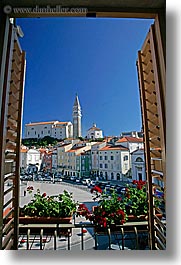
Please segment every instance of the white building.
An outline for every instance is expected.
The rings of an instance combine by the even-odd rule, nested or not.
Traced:
[[[47,122],[43,122],[31,123],[25,125],[25,138],[42,138],[46,136],[55,137],[53,138],[62,139],[68,138],[73,136],[73,126],[71,122],[70,122],[51,121]]]
[[[145,181],[146,179],[145,163],[144,154],[144,149],[139,149],[137,150],[132,152],[131,155],[132,174],[132,180],[140,180]]]
[[[106,146],[100,149],[99,150],[99,171],[100,177],[102,177],[107,180],[121,180],[123,179],[123,175],[126,174],[130,167],[129,154],[129,149],[125,147],[121,146]]]
[[[139,149],[145,148],[144,147],[143,142],[143,138],[131,137],[124,137],[115,142],[115,145],[120,145],[124,146],[128,148],[130,152],[131,153],[136,150]]]
[[[90,139],[96,139],[103,138],[103,134],[102,130],[96,127],[96,123],[95,125],[94,123],[92,127],[88,129],[87,134],[87,138]]]
[[[28,171],[29,173],[33,172],[35,167],[37,167],[37,170],[40,170],[41,163],[42,161],[40,151],[36,149],[28,149],[30,150],[25,149],[21,149],[20,154],[20,165],[21,171],[27,172]],[[32,171],[31,169],[32,166]]]
[[[124,137],[128,137],[126,136],[130,137],[134,137],[138,138],[141,137],[142,139],[143,135],[143,132],[141,131],[137,132],[139,131],[129,131],[127,132],[122,132],[120,136],[123,138]]]

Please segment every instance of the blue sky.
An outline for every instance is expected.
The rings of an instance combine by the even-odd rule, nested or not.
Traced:
[[[27,19],[17,19],[17,24],[20,25],[24,33],[24,37],[20,40],[22,48],[27,52],[26,57],[27,63],[25,85],[23,123],[23,133],[25,124],[31,122],[56,120],[65,121],[72,121],[72,109],[76,93],[78,93],[79,99],[82,109],[82,133],[84,137],[87,130],[94,123],[103,130],[104,135],[120,135],[121,131],[141,130],[141,116],[137,72],[136,67],[137,51],[141,48],[152,21],[153,20],[135,19],[118,19],[74,18],[46,18]]]

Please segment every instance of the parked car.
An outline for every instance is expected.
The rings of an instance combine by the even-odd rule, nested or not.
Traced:
[[[78,178],[76,178],[76,183],[80,183],[82,181]]]
[[[86,178],[88,179],[83,179],[82,181],[82,185],[83,184],[85,185],[90,184],[91,180],[92,179]]]
[[[97,185],[96,184],[96,181],[95,180],[91,180],[90,184],[93,186]]]
[[[45,179],[43,180],[48,181],[52,181],[52,178],[49,176],[47,176],[43,178]]]
[[[62,182],[62,178],[54,178],[54,182]]]

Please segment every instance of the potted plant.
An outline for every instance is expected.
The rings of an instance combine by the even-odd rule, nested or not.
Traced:
[[[89,211],[85,204],[80,204],[78,210],[79,215],[83,216],[87,219],[91,221],[95,226],[95,232],[107,232],[107,228],[109,228],[112,230],[116,230],[118,225],[123,225],[126,221],[126,215],[124,211],[124,206],[121,201],[121,199],[115,191],[112,192],[111,195],[102,192],[102,191],[99,187],[95,186],[91,191],[95,195],[93,199],[98,201],[98,202],[97,206],[93,206],[92,211]]]
[[[50,222],[50,219],[54,221],[56,217],[60,220],[63,218],[68,218],[72,217],[73,213],[75,213],[77,207],[77,203],[73,200],[72,196],[73,195],[65,190],[62,194],[60,194],[52,196],[47,196],[46,192],[41,194],[41,193],[39,189],[37,189],[37,191],[34,195],[31,201],[27,204],[21,209],[21,215],[23,214],[24,216],[29,217],[36,217],[38,222],[38,220],[43,220],[40,218],[47,218],[48,222]]]
[[[125,206],[126,213],[129,221],[137,220],[135,221],[147,220],[148,216],[148,201],[146,187],[146,181],[138,180],[140,181],[134,180],[133,179],[132,185],[127,185],[127,187],[125,191],[125,193],[122,199],[122,202]],[[160,202],[156,199],[155,200],[155,206],[158,207],[159,207]],[[160,214],[158,217],[161,218]]]

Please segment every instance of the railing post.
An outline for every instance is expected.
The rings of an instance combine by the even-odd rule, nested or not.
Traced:
[[[68,230],[68,250],[70,250],[70,236],[71,232],[69,228]]]
[[[111,231],[109,227],[108,230],[108,235],[109,247],[109,251],[111,248]]]
[[[97,232],[94,233],[95,243],[95,250],[97,250],[97,242],[98,244],[97,239]]]
[[[29,245],[30,233],[30,229],[28,229],[27,234],[27,250],[29,250]]]
[[[81,250],[84,250],[84,241],[83,243],[84,237],[83,239],[84,235],[83,230],[83,225],[81,228]]]
[[[40,250],[42,250],[43,249],[42,244],[43,233],[43,229],[41,229],[40,232]]]
[[[57,248],[57,230],[55,228],[54,233],[54,250],[58,249]]]
[[[125,246],[124,241],[124,228],[121,228],[122,240],[122,250],[124,250],[124,244]]]
[[[136,248],[138,251],[138,232],[136,227],[134,225],[134,229],[136,237]]]

